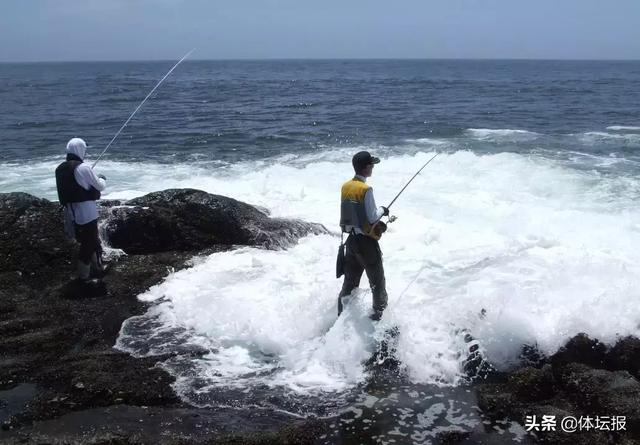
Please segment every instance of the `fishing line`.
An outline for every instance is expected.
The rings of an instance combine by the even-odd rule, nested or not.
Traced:
[[[429,159],[411,178],[394,198],[391,202],[386,208],[390,208],[398,198],[416,177],[420,174],[422,170],[438,156],[441,152],[436,152],[434,156]],[[423,271],[428,265],[424,264],[424,258],[423,261],[423,265],[418,272],[401,293],[396,302],[397,305],[400,302],[403,296],[410,287],[416,281]]]
[[[131,120],[137,112],[151,96],[162,83],[189,55],[195,51],[195,48],[194,48],[182,57],[162,78],[137,107],[129,117],[120,128],[93,164],[91,168],[94,168],[98,162],[112,144]]]

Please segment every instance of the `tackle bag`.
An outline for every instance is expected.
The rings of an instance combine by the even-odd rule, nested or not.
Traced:
[[[336,278],[340,278],[344,273],[345,259],[345,246],[344,241],[342,235],[341,243],[339,247],[337,256],[336,265]]]

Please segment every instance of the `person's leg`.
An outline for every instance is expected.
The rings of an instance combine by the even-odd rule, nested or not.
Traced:
[[[338,315],[340,315],[343,309],[342,298],[351,294],[353,289],[359,286],[360,280],[364,270],[364,267],[358,259],[355,247],[354,236],[350,235],[347,240],[346,247],[343,285],[338,298]]]
[[[374,312],[371,319],[379,320],[385,308],[387,307],[388,297],[386,290],[386,283],[383,266],[381,257],[375,264],[367,265],[366,269],[372,291],[373,299],[373,308]]]
[[[105,272],[102,259],[103,251],[101,244],[97,222],[97,220],[94,228],[92,228],[92,236],[94,240],[95,249],[91,257],[91,274],[98,278],[102,278]]]
[[[97,220],[96,220],[83,225],[76,225],[76,239],[80,244],[78,258],[78,278],[82,280],[88,280],[90,273],[92,257],[96,251],[99,245],[99,241],[97,227]]]
[[[372,238],[362,239],[361,246],[361,253],[365,268],[372,292],[373,300],[373,312],[372,319],[379,320],[383,312],[387,305],[388,296],[386,290],[386,282],[385,278],[381,251],[378,242]]]

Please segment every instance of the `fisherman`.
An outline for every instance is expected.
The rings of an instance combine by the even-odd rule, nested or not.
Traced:
[[[91,282],[91,277],[100,278],[104,271],[102,264],[102,250],[98,230],[98,209],[96,201],[106,187],[106,177],[102,175],[96,175],[91,167],[83,162],[86,152],[87,146],[84,140],[79,138],[71,138],[66,147],[66,161],[60,164],[55,171],[57,190],[60,204],[64,206],[65,230],[68,236],[73,237],[80,243],[78,263],[78,279],[82,282]]]
[[[387,305],[387,297],[381,250],[378,241],[381,234],[380,227],[385,225],[379,220],[390,213],[386,207],[376,207],[372,188],[366,183],[366,179],[372,175],[374,165],[380,162],[379,158],[372,156],[368,151],[362,151],[355,154],[351,160],[356,175],[350,180],[343,184],[341,191],[341,218],[340,223],[343,233],[349,233],[346,243],[346,253],[344,257],[344,282],[338,298],[338,316],[343,310],[343,297],[350,295],[353,289],[359,286],[362,273],[366,270],[373,296],[373,313],[370,318],[377,321],[381,318],[383,312]]]

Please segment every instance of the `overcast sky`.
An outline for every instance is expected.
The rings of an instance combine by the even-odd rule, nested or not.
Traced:
[[[314,0],[0,0],[0,61],[120,60],[175,59],[196,46],[195,59],[332,58],[535,58],[568,59],[640,59],[640,0]]]

